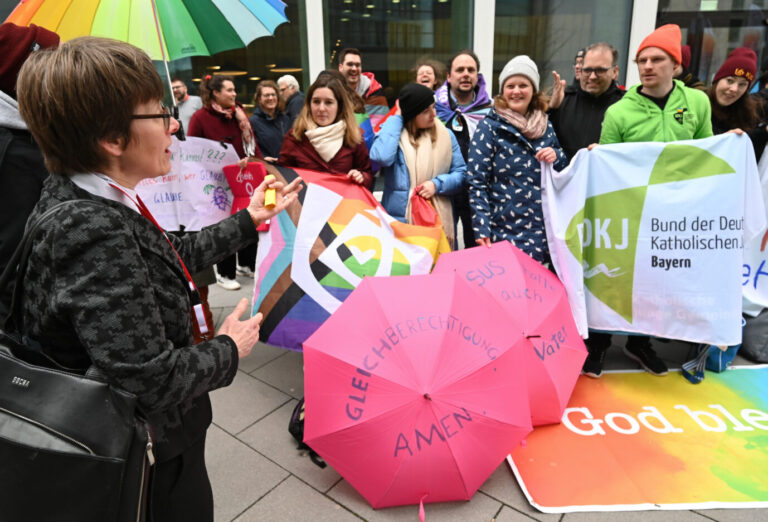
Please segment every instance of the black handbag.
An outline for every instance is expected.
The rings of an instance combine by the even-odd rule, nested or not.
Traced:
[[[22,285],[33,237],[41,224],[53,214],[75,204],[99,204],[91,201],[73,200],[56,205],[29,226],[11,261],[0,279],[0,292],[15,278],[10,313],[0,331],[0,521],[145,521],[149,472],[154,463],[151,428],[139,411],[136,397],[107,383],[93,365],[86,372],[63,368],[48,357],[34,341],[20,336]]]

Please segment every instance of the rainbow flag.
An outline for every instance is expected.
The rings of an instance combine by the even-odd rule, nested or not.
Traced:
[[[605,511],[633,510],[768,507],[768,366],[735,367],[719,374],[708,372],[706,380],[694,386],[674,372],[661,379],[644,372],[605,372],[601,379],[580,378],[560,424],[535,428],[524,444],[514,449],[508,460],[531,505],[544,512]]]
[[[428,274],[440,254],[450,249],[442,227],[423,227],[404,224],[388,215],[368,190],[347,180],[344,176],[297,169],[267,167],[269,171],[288,182],[301,175],[305,186],[297,202],[271,220],[268,232],[260,232],[252,313],[263,312],[264,318],[260,333],[261,340],[271,345],[300,351],[303,343],[340,305],[365,276]]]

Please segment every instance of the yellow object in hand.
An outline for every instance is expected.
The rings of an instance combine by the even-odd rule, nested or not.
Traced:
[[[276,190],[273,188],[268,188],[265,192],[265,198],[264,205],[266,209],[271,209],[275,207],[276,201]],[[269,182],[275,179],[275,175],[270,174],[265,177],[265,181]]]

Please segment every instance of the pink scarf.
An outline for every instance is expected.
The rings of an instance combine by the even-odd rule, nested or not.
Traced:
[[[250,157],[255,155],[255,142],[250,123],[244,111],[237,105],[230,109],[223,109],[218,103],[211,101],[211,108],[217,113],[222,115],[228,119],[236,118],[242,136],[243,148],[247,156]]]
[[[510,109],[499,107],[497,102],[494,106],[495,111],[505,120],[516,128],[528,139],[537,139],[543,136],[547,129],[548,116],[540,110],[535,110],[526,117]]]

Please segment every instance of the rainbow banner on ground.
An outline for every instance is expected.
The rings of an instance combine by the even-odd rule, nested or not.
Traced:
[[[695,387],[675,373],[661,379],[644,372],[608,372],[600,380],[580,377],[560,424],[535,428],[524,444],[513,450],[508,460],[529,502],[538,509],[548,513],[633,510],[768,507],[768,366],[735,367],[721,374],[708,373],[705,381]]]
[[[271,345],[300,351],[303,343],[340,305],[365,276],[381,276],[423,274],[429,273],[439,254],[450,250],[442,227],[422,227],[404,224],[389,216],[368,190],[347,180],[345,176],[295,169],[267,167],[269,171],[288,182],[300,176],[305,184],[298,201],[272,219],[268,231],[260,233],[252,314],[263,312],[264,318],[260,332],[261,340]]]

